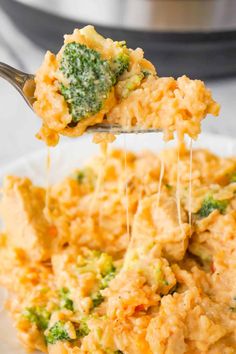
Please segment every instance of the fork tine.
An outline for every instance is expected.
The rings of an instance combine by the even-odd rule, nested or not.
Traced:
[[[107,124],[97,124],[87,128],[86,132],[89,133],[105,133],[124,134],[129,134],[133,133],[137,134],[142,133],[148,133],[161,132],[160,130],[152,128],[141,128],[127,127],[123,127],[119,125]]]

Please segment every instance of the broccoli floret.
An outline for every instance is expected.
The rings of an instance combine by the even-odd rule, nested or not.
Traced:
[[[142,72],[145,78],[146,78],[153,73],[149,72],[151,71],[146,70],[142,70]]]
[[[70,341],[71,339],[66,329],[65,324],[67,324],[63,321],[59,320],[48,330],[48,334],[46,336],[46,342],[49,344],[53,344],[57,342],[57,341],[61,341],[65,340]]]
[[[78,329],[76,329],[76,338],[71,338],[66,328],[66,322],[59,320],[48,330],[48,332],[45,337],[48,344],[53,344],[57,342],[58,341],[62,341],[64,340],[69,341],[73,341],[74,339],[78,339],[84,337],[88,335],[90,331],[87,324],[85,320],[81,320]]]
[[[132,91],[136,89],[140,84],[144,76],[141,72],[140,74],[133,75],[128,81],[126,84],[126,87],[125,87],[128,91]]]
[[[201,217],[206,217],[212,212],[215,210],[219,210],[220,213],[224,213],[227,206],[228,202],[224,200],[218,201],[220,200],[216,200],[211,196],[207,196],[203,201],[201,208],[198,212],[198,215]]]
[[[61,92],[67,102],[72,118],[72,124],[78,122],[82,119],[93,115],[100,111],[112,87],[116,84],[118,76],[122,74],[128,67],[128,55],[122,53],[113,60],[108,60],[102,59],[100,53],[94,50],[89,48],[83,44],[73,42],[65,45],[60,66],[60,70],[63,74],[65,78],[65,82],[61,83]]]
[[[42,307],[36,306],[38,307],[34,307],[26,308],[24,312],[23,311],[23,316],[29,320],[30,322],[35,323],[38,329],[41,330],[46,330],[48,326],[49,321],[51,316],[49,312],[43,307]]]
[[[236,181],[236,172],[235,172],[231,175],[230,182],[231,183],[235,183]]]
[[[101,273],[102,276],[104,277],[110,273],[115,271],[115,268],[113,264],[113,259],[110,255],[106,253],[102,253],[100,256],[99,261],[99,266]]]
[[[96,178],[96,176],[94,172],[91,167],[87,167],[83,169],[75,172],[73,173],[72,178],[76,180],[80,185],[86,183],[90,185],[92,187],[94,187],[95,182]]]
[[[67,288],[63,288],[60,290],[60,294],[59,294],[61,302],[61,307],[67,309],[71,311],[74,311],[74,306],[73,302],[69,297],[69,290]]]
[[[83,171],[79,171],[76,175],[76,180],[77,180],[79,184],[83,183],[85,177],[85,173]]]
[[[129,56],[125,53],[120,53],[113,61],[111,65],[113,73],[114,73],[116,80],[117,80],[119,76],[121,76],[127,69],[128,71],[129,65]]]
[[[84,257],[79,257],[78,260],[79,265],[78,270],[81,273],[88,272],[86,271],[97,273],[103,277],[104,277],[111,272],[115,271],[115,268],[113,263],[113,259],[110,255],[106,253],[102,253],[97,251],[92,251],[86,258]]]
[[[122,354],[124,353],[120,350],[117,350],[113,353],[116,354]]]
[[[236,312],[236,307],[231,306],[229,307],[230,311],[235,312]]]
[[[163,278],[162,283],[164,286],[168,286],[169,284],[169,283],[165,278],[164,280]]]
[[[74,311],[73,302],[72,300],[68,298],[64,298],[62,301],[62,307],[71,311]]]
[[[98,292],[97,292],[91,296],[91,297],[93,304],[93,308],[95,308],[99,306],[104,300],[104,298],[99,290]]]
[[[144,75],[141,71],[141,73],[132,75],[131,77],[124,81],[121,81],[121,82],[123,85],[122,90],[120,87],[120,96],[124,98],[127,98],[132,91],[139,87],[144,77]]]
[[[90,331],[87,324],[85,320],[81,320],[79,326],[79,327],[76,331],[77,338],[82,338],[88,335]]]
[[[104,277],[103,278],[102,277],[101,284],[100,288],[103,289],[107,288],[108,286],[110,281],[116,276],[116,272],[115,269],[113,270]]]
[[[73,42],[66,44],[62,57],[60,69],[68,82],[69,85],[61,84],[61,92],[68,104],[74,122],[78,122],[83,118],[93,115],[101,110],[104,101],[108,96],[108,94],[114,84],[114,76],[109,63],[107,60],[103,60],[98,52],[83,45],[78,43]]]

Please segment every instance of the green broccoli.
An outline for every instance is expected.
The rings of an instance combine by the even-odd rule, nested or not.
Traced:
[[[100,257],[98,262],[101,274],[104,277],[110,273],[115,271],[115,268],[113,264],[113,257],[106,253],[101,253]]]
[[[89,167],[85,167],[84,169],[76,171],[72,174],[72,178],[74,179],[81,185],[85,183],[91,187],[91,188],[94,187],[96,179],[96,175],[93,170],[93,169]]]
[[[142,72],[145,78],[146,78],[150,75],[152,75],[152,73],[150,71],[146,70],[142,70]]]
[[[88,335],[90,331],[88,326],[86,322],[86,320],[81,320],[79,326],[79,327],[76,331],[77,338],[82,338]]]
[[[141,73],[139,74],[133,75],[127,82],[125,88],[126,90],[131,91],[135,90],[140,84],[144,77],[145,76]]]
[[[49,322],[51,316],[49,312],[43,307],[35,306],[37,307],[32,307],[26,308],[24,312],[23,311],[23,316],[29,320],[30,322],[35,323],[38,329],[43,331],[47,329]]]
[[[224,200],[216,200],[211,196],[207,196],[203,201],[202,205],[200,209],[197,214],[201,217],[206,217],[212,212],[215,210],[219,210],[220,213],[224,213],[227,206],[228,202]]]
[[[230,182],[231,183],[235,183],[236,181],[236,172],[235,172],[231,175]]]
[[[162,283],[164,286],[168,286],[169,284],[169,283],[165,278],[164,280],[163,278]]]
[[[120,53],[113,61],[111,64],[111,67],[113,72],[115,76],[116,81],[120,75],[121,76],[127,69],[128,71],[129,65],[129,57],[128,55],[124,53]]]
[[[46,342],[49,344],[54,344],[58,341],[62,341],[65,340],[70,341],[71,339],[65,327],[65,322],[61,320],[59,320],[49,329],[47,335],[45,336],[46,338]]]
[[[61,307],[67,309],[71,311],[74,311],[74,306],[73,302],[69,297],[69,290],[66,288],[62,288],[60,291],[59,295],[61,302]]]
[[[235,312],[236,312],[236,307],[231,306],[229,307],[230,311]]]
[[[82,119],[94,115],[102,109],[103,104],[112,88],[116,83],[119,76],[128,68],[129,58],[127,55],[122,52],[113,60],[108,60],[102,59],[100,53],[80,43],[73,42],[65,45],[59,70],[64,74],[65,82],[61,83],[61,92],[67,102],[72,118],[72,125],[77,123]]]
[[[116,276],[116,272],[115,269],[113,270],[104,277],[103,278],[102,277],[101,284],[100,288],[103,289],[107,288],[108,286],[110,281]]]
[[[93,294],[92,293],[91,300],[92,298],[93,308],[94,308],[98,307],[104,300],[104,298],[99,290],[98,292],[97,292]]]
[[[79,171],[76,175],[76,180],[77,180],[79,184],[83,183],[83,182],[85,178],[85,173],[83,171]]]
[[[106,253],[102,253],[94,250],[94,251],[90,252],[86,257],[82,257],[82,256],[78,257],[78,270],[80,273],[91,272],[98,273],[102,275],[102,277],[106,276],[110,272],[115,270],[115,268],[113,264],[113,260],[111,256]]]

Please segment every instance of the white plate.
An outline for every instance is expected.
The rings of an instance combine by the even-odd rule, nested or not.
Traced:
[[[50,182],[53,183],[59,180],[68,174],[74,169],[82,164],[92,156],[100,151],[97,145],[91,143],[91,138],[86,136],[66,144],[60,145],[56,148],[50,149],[51,161],[51,165]],[[45,166],[46,166],[47,149],[28,155],[1,169],[0,174],[0,185],[5,174],[13,174],[21,176],[26,176],[30,178],[36,183],[41,185],[45,185],[47,178]],[[127,149],[137,151],[147,149],[158,152],[165,146],[160,135],[153,134],[141,135],[120,136],[112,145],[112,147],[124,147],[124,143]],[[236,155],[236,140],[227,137],[208,134],[202,134],[197,142],[193,142],[193,147],[204,147],[222,156]],[[21,347],[17,341],[15,332],[12,328],[10,321],[4,310],[0,314],[0,354],[24,354],[25,352]],[[4,299],[4,291],[0,289],[0,304]],[[173,142],[168,144],[173,146]]]

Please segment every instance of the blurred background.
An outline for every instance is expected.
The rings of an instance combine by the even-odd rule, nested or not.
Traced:
[[[236,0],[0,0],[0,61],[5,62],[19,69],[33,74],[41,63],[46,49],[56,52],[61,46],[63,41],[63,34],[72,32],[74,28],[90,24],[95,25],[98,31],[105,36],[118,40],[126,40],[128,46],[134,48],[139,46],[144,49],[146,57],[154,63],[160,76],[172,76],[176,77],[186,74],[193,78],[203,79],[207,82],[207,86],[212,89],[214,98],[222,104],[221,119],[208,118],[203,125],[203,129],[214,133],[235,136],[236,132],[236,120],[235,116],[236,108]],[[1,117],[0,142],[0,166],[28,153],[43,147],[43,143],[36,140],[34,136],[40,126],[40,121],[30,110],[16,91],[0,78],[0,113]]]

